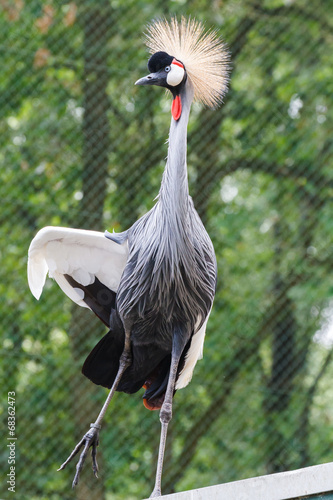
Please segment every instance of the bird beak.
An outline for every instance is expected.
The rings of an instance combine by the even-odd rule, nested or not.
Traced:
[[[163,75],[159,72],[155,73],[152,73],[140,79],[135,82],[135,85],[150,85],[165,86],[166,81],[164,73]]]

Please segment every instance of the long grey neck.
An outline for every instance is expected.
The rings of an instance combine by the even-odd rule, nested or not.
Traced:
[[[191,83],[187,80],[180,94],[182,106],[182,112],[178,122],[171,117],[171,123],[169,135],[169,140],[168,155],[165,169],[162,180],[159,196],[159,200],[164,209],[171,215],[180,216],[185,215],[188,205],[188,197],[189,193],[188,188],[187,165],[187,128],[192,100],[193,100],[193,89]]]

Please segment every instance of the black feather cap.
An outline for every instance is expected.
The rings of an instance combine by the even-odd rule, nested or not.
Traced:
[[[165,52],[161,51],[157,52],[151,56],[148,62],[148,69],[151,73],[155,73],[163,69],[167,66],[171,65],[172,62],[174,58],[175,57],[171,56]]]

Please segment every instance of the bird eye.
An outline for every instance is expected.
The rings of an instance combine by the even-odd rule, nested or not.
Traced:
[[[171,68],[170,66],[166,66],[165,68],[165,72],[168,72],[172,69]]]

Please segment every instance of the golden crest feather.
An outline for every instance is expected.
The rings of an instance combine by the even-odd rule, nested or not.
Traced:
[[[180,61],[184,64],[187,74],[194,88],[194,99],[210,107],[214,107],[220,104],[226,92],[229,78],[229,53],[224,43],[214,30],[205,31],[204,25],[194,19],[182,17],[180,23],[174,16],[169,23],[167,20],[157,20],[148,26],[146,35],[146,44],[151,54],[161,51],[166,52]]]

